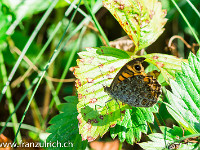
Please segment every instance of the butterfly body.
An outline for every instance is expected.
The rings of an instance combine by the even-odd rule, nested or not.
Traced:
[[[117,74],[113,80],[110,86],[111,87],[104,87],[104,91],[108,93],[113,99],[118,100],[133,107],[150,107],[154,105],[157,101],[159,96],[161,93],[161,86],[158,82],[153,76],[149,75],[147,75],[144,71],[144,67],[142,66],[142,62],[146,59],[142,57],[141,58],[137,58],[130,61],[123,66]]]

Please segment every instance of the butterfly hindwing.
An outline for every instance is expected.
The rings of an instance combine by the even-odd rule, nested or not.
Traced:
[[[104,89],[112,98],[116,100],[120,100],[122,102],[134,107],[150,107],[154,105],[156,103],[158,98],[161,93],[161,87],[157,80],[156,80],[154,76],[150,75],[148,75],[144,72],[144,68],[142,64],[145,59],[144,57],[139,57],[141,58],[136,58],[130,61],[123,66],[119,71],[113,80],[110,86],[111,87],[105,87]]]

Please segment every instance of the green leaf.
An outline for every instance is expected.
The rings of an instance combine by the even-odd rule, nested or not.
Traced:
[[[87,48],[86,51],[80,52],[79,55],[81,59],[77,60],[78,67],[75,69],[74,73],[77,79],[76,84],[78,94],[79,102],[77,108],[79,113],[78,117],[80,124],[79,131],[83,139],[88,139],[88,141],[94,141],[98,136],[102,136],[111,128],[111,135],[114,139],[114,137],[119,136],[120,142],[125,140],[132,145],[135,141],[139,141],[141,137],[141,133],[147,133],[147,122],[153,122],[154,118],[152,112],[158,112],[157,104],[153,107],[149,108],[133,108],[129,110],[130,106],[126,104],[122,104],[119,100],[119,104],[114,100],[108,102],[110,99],[109,95],[105,92],[103,86],[109,86],[121,67],[126,63],[131,60],[129,54],[124,51],[118,49],[112,48],[100,47],[102,48]],[[124,116],[124,119],[121,123],[121,121]],[[124,111],[125,113],[125,118],[124,115]],[[125,58],[127,59],[120,59]]]
[[[0,6],[0,17],[1,15],[0,20],[0,44],[1,44],[6,40],[7,34],[6,36],[6,31],[7,31],[10,25],[12,17],[10,13],[9,14],[8,9],[1,1]]]
[[[144,55],[145,58],[148,58],[148,62],[149,62],[156,65],[156,67],[157,65],[159,69],[160,67],[164,69],[177,71],[181,71],[181,66],[182,62],[188,63],[186,62],[189,62],[185,59],[181,59],[175,56],[164,54],[156,53],[154,53],[150,54]]]
[[[47,132],[52,133],[48,136],[47,141],[47,142],[52,143],[56,143],[58,142],[62,144],[60,148],[60,144],[56,147],[48,147],[49,150],[52,149],[56,149],[58,150],[67,148],[71,150],[81,149],[85,149],[87,144],[87,141],[82,141],[82,138],[78,131],[78,124],[77,115],[78,115],[76,107],[78,101],[77,97],[73,96],[69,97],[66,97],[65,100],[69,102],[67,103],[65,103],[58,106],[58,109],[61,111],[60,114],[51,119],[49,123],[52,124],[47,130]],[[61,147],[64,146],[64,142],[67,147]]]
[[[182,62],[188,63],[186,62],[189,62],[185,59],[182,59],[178,58],[175,56],[167,55],[168,54],[151,53],[153,54],[149,54],[142,56],[148,59],[144,60],[152,64],[158,68],[161,72],[167,83],[170,79],[174,79],[175,75],[175,71],[176,71],[180,72],[181,70],[181,66]]]
[[[14,42],[16,47],[20,49],[23,49],[28,40],[29,36],[28,38],[28,35],[25,35],[18,31],[15,31],[13,35],[11,37],[13,41]],[[37,56],[41,49],[40,48],[37,44],[36,42],[32,42],[32,43],[29,48],[29,51],[27,51],[26,56],[30,58],[29,59],[33,61],[36,56]],[[36,62],[39,63],[41,62]]]
[[[173,143],[174,144],[178,145],[179,148],[177,149],[191,149],[195,148],[195,143],[189,143],[185,144],[183,141],[177,142],[176,141],[181,138],[188,135],[193,135],[190,132],[186,131],[185,131],[183,136],[183,132],[182,128],[175,126],[173,126],[173,129],[163,126],[160,127],[162,133],[154,133],[147,136],[153,141],[151,141],[140,143],[139,144],[143,149],[148,150],[157,150],[170,149],[170,145],[171,147]]]
[[[199,63],[200,65],[199,55],[195,56],[191,53],[190,54],[188,60],[189,64],[185,63],[182,63],[182,72],[180,72],[176,73],[176,81],[171,80],[170,82],[173,94],[172,93],[168,91],[167,93],[168,99],[171,105],[167,105],[167,108],[169,112],[174,118],[179,123],[186,129],[192,133],[200,133],[200,95],[199,97],[200,91],[200,72]]]
[[[65,101],[70,103],[74,103],[77,104],[77,97],[73,96],[68,96],[64,98]]]
[[[100,46],[102,47],[100,48],[96,47],[97,51],[95,52],[100,55],[109,56],[115,57],[121,59],[129,59],[130,57],[126,51],[119,49],[111,47]]]
[[[12,11],[13,12],[15,13],[16,17],[16,18],[20,18],[29,17],[33,15],[34,14],[39,13],[39,12],[44,10],[47,9],[52,2],[52,0],[45,0],[47,1],[37,0],[26,1],[22,0],[15,1],[9,0],[3,0],[3,4],[4,2]]]
[[[104,92],[103,86],[109,86],[117,73],[122,66],[127,62],[131,60],[129,54],[125,51],[119,49],[107,47],[102,47],[100,48],[87,48],[86,51],[79,53],[81,59],[77,60],[78,67],[75,69],[74,73],[77,78],[76,83],[77,90],[78,92],[79,102],[77,106],[79,114],[78,117],[80,124],[79,130],[82,135],[83,139],[87,139],[91,142],[99,136],[103,136],[110,128],[111,132],[111,136],[114,138],[118,135],[121,142],[126,141],[131,144],[140,140],[141,136],[141,133],[147,133],[147,122],[153,122],[154,118],[152,113],[154,113],[158,111],[157,105],[151,108],[133,108],[129,111],[130,106],[124,105],[119,101],[119,106],[115,100],[108,102],[110,98],[107,93]],[[181,62],[187,62],[187,60],[177,58],[173,56],[162,54],[158,54],[153,54],[143,55],[147,58],[146,61],[156,66],[161,69],[161,73],[169,74],[171,76],[168,72],[170,70],[174,71],[176,70],[181,71]],[[123,112],[126,108],[125,117],[123,113],[120,113],[120,108]],[[121,115],[124,119],[122,122]]]
[[[147,133],[147,126],[148,128],[147,122],[153,123],[154,119],[153,113],[154,113],[158,112],[158,108],[157,105],[152,106],[154,107],[146,108],[140,108],[134,107],[131,109],[127,109],[123,121],[118,121],[115,127],[110,129],[111,136],[114,138],[118,135],[119,140],[122,142],[126,140],[128,142],[126,143],[132,144],[136,142],[140,141],[141,137],[141,133]]]
[[[7,49],[9,48],[5,48],[5,51],[4,49],[2,53],[3,55],[5,64],[12,66],[16,63],[16,60],[13,54],[10,50]]]
[[[121,120],[121,115],[124,116],[124,113],[120,113],[120,110],[123,111],[127,108],[131,107],[127,105],[123,105],[120,101],[118,106],[118,103],[114,100],[107,102],[110,99],[107,93],[104,92],[103,85],[110,85],[112,81],[116,74],[123,65],[132,59],[120,59],[115,57],[109,56],[99,55],[95,52],[99,49],[93,48],[87,48],[86,51],[79,53],[81,59],[77,60],[78,68],[75,69],[74,73],[77,78],[76,83],[79,101],[77,108],[79,113],[78,117],[80,124],[79,129],[80,135],[81,133],[83,139],[88,139],[88,141],[92,141],[99,136],[103,136],[108,130],[110,126],[114,126],[118,120]]]
[[[168,19],[163,18],[166,16],[166,11],[162,10],[162,6],[161,3],[156,0],[128,0],[124,1],[116,0],[115,1],[111,0],[104,0],[103,2],[105,7],[109,10],[132,40],[133,41],[136,48],[135,50],[137,51],[148,46],[154,42],[162,33],[164,31],[163,27]]]
[[[187,116],[187,111],[186,111],[182,108],[180,106],[179,111],[175,110],[172,106],[166,103],[165,104],[167,105],[167,109],[168,111],[181,126],[185,129],[191,132],[192,133],[196,133],[195,129],[186,121],[188,120],[185,120],[179,112],[184,113],[186,113]],[[171,92],[167,91],[168,99],[172,99],[173,97],[175,103],[175,100],[177,100],[176,103],[173,104],[176,105],[180,100],[180,99],[173,95]]]

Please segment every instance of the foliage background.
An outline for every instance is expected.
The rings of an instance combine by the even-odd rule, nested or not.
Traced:
[[[42,25],[28,49],[25,55],[28,59],[22,61],[17,70],[8,87],[6,94],[2,97],[0,108],[0,121],[1,131],[6,127],[3,134],[13,141],[18,128],[16,122],[20,122],[21,118],[24,117],[24,112],[27,107],[30,100],[32,101],[24,119],[17,141],[23,138],[35,141],[40,141],[47,136],[44,132],[49,125],[48,121],[59,112],[56,106],[65,102],[63,97],[67,96],[76,95],[76,90],[74,84],[74,77],[72,72],[67,70],[71,67],[76,66],[77,53],[85,49],[85,47],[98,47],[104,44],[99,32],[91,21],[89,24],[81,22],[86,18],[84,13],[89,14],[82,0],[80,8],[83,12],[77,12],[72,22],[69,20],[74,16],[75,9],[68,2],[70,1],[59,0],[55,7],[47,18],[43,20],[44,24]],[[0,62],[1,66],[0,81],[0,90],[1,92],[13,67],[16,63],[20,53],[25,47],[35,31],[37,25],[41,18],[53,2],[52,0],[44,1],[14,1],[0,0]],[[147,48],[147,53],[162,53],[176,55],[183,58],[188,58],[190,50],[179,40],[174,43],[176,50],[172,51],[166,48],[168,40],[174,35],[181,35],[189,44],[196,43],[195,39],[184,20],[171,1],[161,0],[164,9],[167,9],[167,14],[168,22],[165,27],[166,28],[164,32],[157,41]],[[126,34],[111,14],[101,5],[101,1],[95,0],[88,1],[91,8],[99,11],[93,12],[110,42]],[[200,25],[199,17],[188,4],[187,1],[177,0],[176,2],[181,9],[192,26],[198,37],[200,33],[199,27]],[[40,70],[43,70],[60,42],[63,44],[59,45],[62,49],[57,57],[50,66],[45,77],[41,82],[33,98],[33,90],[36,86],[34,85],[32,90],[26,95],[25,94],[34,82]],[[178,124],[168,112],[165,105],[161,104],[159,111],[158,117],[161,117],[167,127],[171,127]],[[58,24],[60,27],[55,35],[45,49],[45,52],[37,59],[44,46],[54,33],[55,28]],[[30,67],[32,61],[37,67],[24,79],[20,81],[19,77],[22,77]],[[21,103],[15,115],[13,115],[11,120],[5,127],[5,122],[16,107],[19,102]],[[59,79],[62,77],[69,79],[64,82],[56,82],[51,78]],[[190,0],[198,10],[200,7],[200,3],[194,0]],[[157,125],[152,129],[156,132],[159,130]],[[110,139],[110,135],[105,135],[104,139]],[[63,34],[67,28],[67,32],[62,41]],[[164,101],[168,100],[164,95]],[[76,6],[79,1],[75,1]],[[65,17],[68,12],[71,13]],[[21,101],[22,97],[26,98]],[[145,135],[142,140],[145,140]]]

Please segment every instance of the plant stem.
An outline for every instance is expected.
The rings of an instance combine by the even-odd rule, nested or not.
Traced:
[[[36,27],[33,32],[25,46],[23,50],[22,51],[22,52],[17,61],[12,69],[11,73],[10,73],[6,83],[1,92],[0,99],[0,103],[1,101],[3,96],[6,92],[7,88],[10,83],[10,82],[12,79],[16,71],[19,66],[19,65],[27,51],[37,34],[51,12],[57,3],[59,1],[57,0],[53,1],[52,3],[45,13]]]
[[[104,32],[96,18],[88,4],[87,0],[84,0],[84,4],[91,16],[95,24],[97,29],[98,29],[100,33],[103,37],[103,38],[105,41],[108,47],[109,45],[109,39],[108,41],[107,37]]]
[[[200,19],[200,13],[196,8],[190,1],[191,0],[186,0],[188,3],[196,13]]]
[[[194,37],[199,45],[200,45],[200,39],[199,41],[198,37],[192,27],[187,19],[179,7],[174,0],[171,0],[181,15],[186,23],[190,29]]]
[[[53,54],[49,61],[43,70],[45,71],[40,72],[39,75],[39,79],[38,83],[37,83],[32,95],[27,105],[23,115],[20,122],[16,135],[18,135],[18,134],[20,130],[21,125],[29,108],[31,102],[40,84],[40,83],[42,80],[47,70],[51,64],[56,58],[58,55],[60,51],[58,51],[58,47],[59,47],[62,41],[63,40],[66,33],[69,28],[70,23],[71,23],[74,18],[75,15],[77,11],[77,9],[76,9],[73,14],[65,30],[65,32],[64,32],[62,37],[57,46],[56,49],[55,49]],[[13,142],[17,141],[16,140],[16,136],[14,140]],[[81,0],[80,0],[78,6],[80,5]]]
[[[7,79],[7,75],[6,68],[4,64],[4,59],[2,54],[2,50],[0,50],[0,64],[1,72],[3,79],[3,83],[6,84]],[[8,102],[9,112],[11,115],[12,113],[13,112],[15,107],[14,106],[11,94],[10,86],[7,87],[6,96]],[[17,122],[18,124],[16,113],[14,113],[11,118],[12,119],[13,127],[13,129],[16,136],[17,134]],[[17,137],[17,142],[19,145],[19,143],[22,139],[20,132]]]

